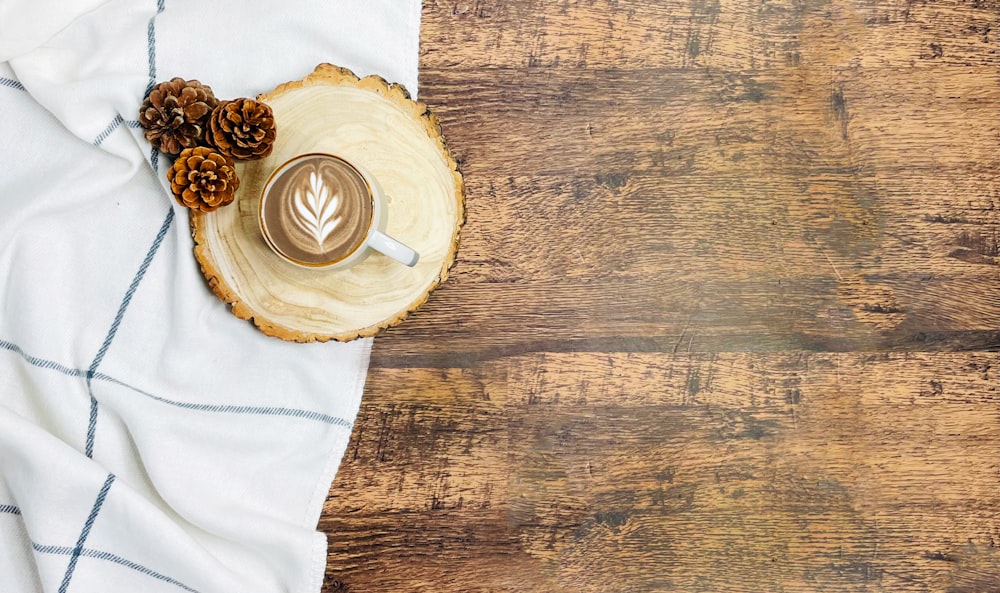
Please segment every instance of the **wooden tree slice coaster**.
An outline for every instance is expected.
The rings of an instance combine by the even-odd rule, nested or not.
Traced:
[[[422,103],[412,101],[404,88],[375,76],[359,79],[351,71],[324,63],[302,80],[286,83],[257,98],[272,106],[278,135],[271,155],[261,160],[236,163],[241,183],[233,204],[210,213],[189,212],[196,257],[211,288],[239,318],[251,320],[265,334],[292,341],[350,340],[374,335],[383,329],[397,324],[426,301],[433,289],[445,280],[455,259],[464,212],[463,179],[443,140],[438,122]],[[262,187],[275,169],[297,155],[313,152],[330,153],[357,163],[377,178],[388,199],[387,234],[416,249],[421,260],[411,269],[375,252],[358,264],[345,270],[302,269],[277,257],[267,246],[259,230],[259,204]]]

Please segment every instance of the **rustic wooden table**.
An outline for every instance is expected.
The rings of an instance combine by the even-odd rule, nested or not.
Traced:
[[[975,592],[1000,590],[1000,58],[1000,3],[996,0],[642,0],[430,1],[423,8],[420,96],[439,116],[467,181],[467,222],[454,274],[411,319],[377,339],[361,414],[320,524],[330,540],[327,591],[379,592],[928,591]]]

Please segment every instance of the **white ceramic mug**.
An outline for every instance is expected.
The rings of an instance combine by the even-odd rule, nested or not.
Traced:
[[[323,153],[310,153],[297,156],[278,167],[269,178],[262,191],[259,212],[260,229],[266,243],[279,257],[293,264],[307,268],[338,269],[349,267],[361,261],[373,250],[383,254],[406,266],[414,266],[420,257],[413,249],[384,233],[386,218],[386,197],[376,179],[359,166],[340,157]]]

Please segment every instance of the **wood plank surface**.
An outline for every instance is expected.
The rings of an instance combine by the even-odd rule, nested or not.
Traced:
[[[636,0],[425,1],[419,96],[437,115],[466,178],[467,221],[453,274],[420,311],[376,340],[361,412],[319,525],[331,542],[325,591],[377,592],[1000,591],[1000,202],[1000,3],[995,0]]]
[[[387,369],[375,373],[324,519],[331,546],[329,571],[357,590],[374,591],[991,591],[1000,586],[1000,495],[996,446],[1000,439],[998,357],[995,353],[964,354],[542,353],[509,358],[474,369]]]

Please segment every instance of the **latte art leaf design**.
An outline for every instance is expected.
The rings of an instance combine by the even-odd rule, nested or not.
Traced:
[[[309,173],[308,183],[295,189],[291,213],[293,222],[304,232],[316,241],[317,246],[322,250],[325,242],[330,235],[342,221],[342,217],[337,215],[340,202],[340,197],[329,190],[322,177],[314,171]]]

